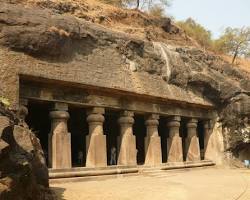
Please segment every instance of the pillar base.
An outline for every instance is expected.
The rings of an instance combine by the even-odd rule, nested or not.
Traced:
[[[159,136],[152,136],[150,137],[145,137],[145,165],[148,165],[153,166],[158,165],[162,163],[162,158],[161,145],[161,141]]]
[[[136,137],[133,135],[125,135],[121,137],[118,137],[118,155],[118,159],[117,164],[120,165],[127,165],[125,166],[132,165],[136,165],[137,163],[136,141]]]
[[[103,167],[107,166],[107,162],[106,143],[106,136],[104,135],[95,135],[89,136],[90,135],[86,136],[86,145],[87,149],[86,150],[87,154],[86,161],[86,167]]]
[[[168,162],[183,162],[183,158],[182,143],[182,138],[178,136],[173,136],[175,137],[171,137],[167,139]]]
[[[51,153],[51,167],[55,169],[59,169],[70,168],[72,167],[71,158],[71,135],[70,133],[64,134],[58,134],[54,133],[49,135],[49,138],[51,138],[51,142],[48,143],[51,145],[51,150],[49,150],[49,153]]]
[[[186,153],[187,153],[186,157],[186,161],[199,161],[201,160],[200,156],[200,152],[199,143],[198,137],[194,136],[195,137],[187,138],[186,141],[187,146],[186,149],[187,149]]]

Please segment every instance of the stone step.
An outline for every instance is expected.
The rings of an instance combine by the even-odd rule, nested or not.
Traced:
[[[50,179],[63,178],[82,177],[95,176],[109,175],[120,174],[134,173],[138,173],[139,169],[137,168],[117,168],[111,169],[107,168],[109,169],[91,169],[93,170],[86,169],[88,170],[80,169],[73,169],[70,171],[50,171],[49,173],[49,177]]]
[[[101,170],[118,169],[124,169],[137,168],[136,164],[135,166],[126,166],[116,165],[112,165],[114,166],[98,167],[77,167],[62,169],[51,169],[50,167],[49,172],[49,173],[53,173],[66,172],[79,171],[77,172],[82,171],[86,171]]]
[[[140,175],[137,173],[129,173],[127,174],[115,174],[107,175],[93,176],[79,177],[61,178],[49,179],[49,183],[53,185],[54,184],[61,184],[73,182],[77,182],[92,181],[98,181],[112,179],[120,178],[125,177],[135,177]]]
[[[50,182],[56,183],[57,182],[62,182],[69,181],[69,182],[76,181],[91,180],[96,180],[96,178],[108,178],[112,177],[113,178],[122,177],[125,175],[136,175],[157,176],[161,177],[165,176],[165,170],[172,170],[192,168],[201,167],[213,166],[216,164],[211,161],[204,160],[206,161],[193,162],[173,163],[166,163],[155,167],[151,166],[129,166],[131,167],[123,166],[111,166],[103,168],[86,168],[82,167],[69,169],[50,169],[49,174]]]

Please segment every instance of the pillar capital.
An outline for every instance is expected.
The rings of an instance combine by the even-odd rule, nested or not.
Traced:
[[[145,125],[148,126],[158,126],[159,124],[159,120],[158,122],[159,118],[159,115],[155,114],[151,114],[146,117]]]
[[[127,124],[131,125],[134,124],[134,120],[133,116],[134,118],[134,113],[131,111],[122,111],[120,114],[120,116],[118,120],[118,122],[121,126],[123,124]]]
[[[187,123],[187,128],[196,128],[197,126],[198,120],[194,118],[190,119],[189,119]]]
[[[181,117],[179,116],[172,116],[171,118],[170,116],[168,123],[167,121],[167,125],[170,129],[171,128],[178,127],[176,128],[180,127],[180,125]]]
[[[87,115],[94,114],[101,114],[101,115],[105,114],[105,109],[102,107],[91,107],[93,108],[88,108],[87,111]]]
[[[51,119],[65,119],[65,120],[69,119],[69,113],[65,111],[51,111],[49,115]]]

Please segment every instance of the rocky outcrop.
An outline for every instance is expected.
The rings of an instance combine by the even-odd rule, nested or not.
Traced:
[[[18,120],[13,113],[7,110],[0,104],[0,114],[1,112],[0,121],[0,183],[0,200],[35,200],[33,199],[41,200],[50,200],[55,199],[54,196],[49,189],[48,176],[48,169],[47,169],[42,149],[39,141],[36,137],[30,130],[18,123]]]

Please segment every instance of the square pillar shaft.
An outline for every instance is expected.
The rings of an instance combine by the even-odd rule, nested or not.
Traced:
[[[133,131],[132,126],[134,123],[134,117],[133,119],[134,114],[133,112],[127,111],[123,111],[118,121],[118,122],[120,125],[120,135],[118,138],[118,160],[117,164],[120,165],[136,165],[137,162],[136,157],[136,138],[133,134]]]
[[[169,137],[167,140],[168,162],[183,162],[183,158],[182,143],[182,139],[179,135],[180,125],[181,118],[179,116],[175,116],[171,118],[167,125],[169,128]]]
[[[147,128],[147,135],[145,138],[145,165],[152,165],[152,166],[161,164],[162,162],[161,142],[158,132],[158,127],[159,123],[158,118],[159,120],[159,116],[154,114],[151,114],[151,115],[147,117],[145,124]]]
[[[106,141],[106,137],[103,133],[103,129],[104,117],[103,115],[105,112],[104,108],[101,108],[95,107],[93,108],[88,110],[87,115],[88,115],[87,119],[89,126],[89,134],[86,138],[86,150],[87,154],[86,159],[86,166],[89,167],[103,167],[107,166],[107,158]]]
[[[204,159],[207,160],[211,160],[213,159],[214,149],[215,148],[213,142],[210,138],[211,138],[211,131],[212,133],[211,128],[210,121],[205,121],[203,125],[204,125]]]
[[[199,122],[195,119],[191,119],[187,124],[187,131],[186,146],[185,144],[186,150],[186,161],[199,161],[200,159],[200,151],[199,140],[197,136],[197,122]]]

